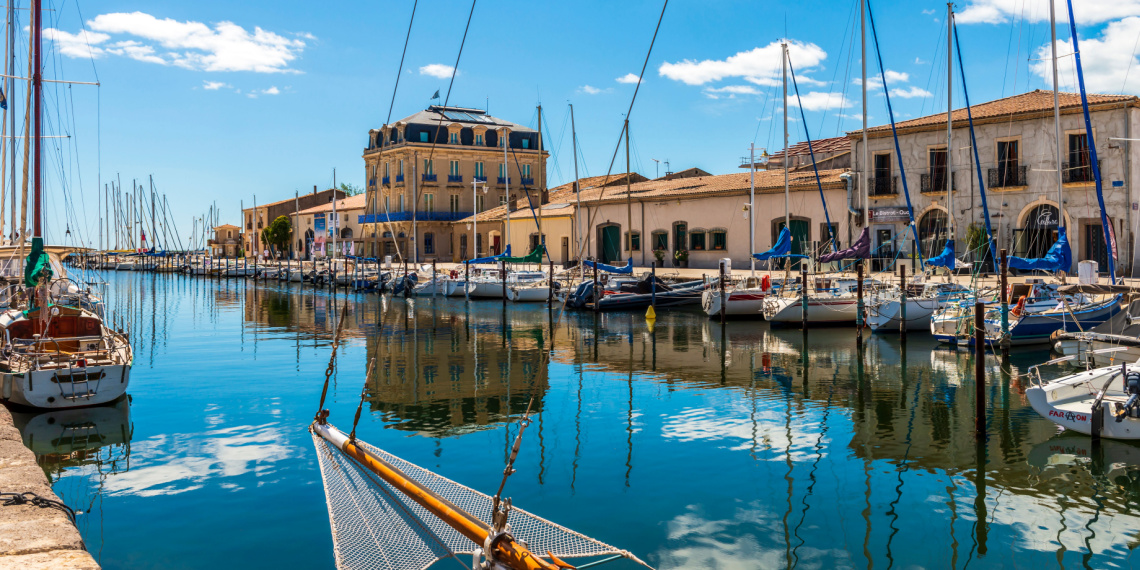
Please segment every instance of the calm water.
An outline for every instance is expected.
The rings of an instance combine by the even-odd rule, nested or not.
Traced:
[[[473,488],[493,493],[520,416],[532,398],[535,417],[507,490],[517,506],[630,551],[659,568],[1137,567],[1132,549],[1140,543],[1140,447],[1109,442],[1094,458],[1087,437],[1064,436],[1027,406],[1017,374],[1048,357],[1046,352],[1018,352],[1004,377],[993,360],[987,396],[990,435],[981,462],[973,434],[974,387],[972,354],[942,349],[923,336],[870,338],[860,361],[852,333],[841,330],[783,331],[761,323],[730,323],[726,330],[697,312],[663,312],[651,333],[639,314],[569,314],[552,318],[545,308],[448,299],[395,300],[321,292],[296,284],[265,284],[111,272],[109,305],[130,322],[136,355],[129,402],[62,418],[22,415],[19,420],[63,499],[77,510],[86,545],[105,568],[332,568],[333,552],[321,479],[307,426],[316,411],[338,311],[348,304],[347,339],[340,352],[328,399],[332,422],[348,428],[363,387],[366,399],[358,437]],[[545,368],[539,354],[553,342],[557,353]],[[377,370],[364,387],[368,359],[377,358]]]

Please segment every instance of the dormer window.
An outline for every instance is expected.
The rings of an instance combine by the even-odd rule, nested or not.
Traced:
[[[453,133],[450,133],[449,144],[456,145],[460,144],[459,143],[459,134],[455,132],[451,132]]]
[[[429,142],[428,138],[429,136],[428,132],[422,130],[419,134],[419,142],[424,143],[425,143]]]
[[[475,145],[478,146],[485,146],[484,143],[484,135],[482,134],[476,134],[475,137]]]
[[[521,140],[522,148],[525,149],[529,149],[529,138],[524,138]]]

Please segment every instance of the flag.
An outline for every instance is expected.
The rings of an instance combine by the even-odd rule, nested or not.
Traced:
[[[439,99],[440,98],[440,94],[439,90],[436,90],[434,94],[431,98],[433,100]],[[7,109],[6,105],[6,101],[3,108]]]
[[[2,88],[0,88],[0,109],[7,110],[8,106],[7,100]]]

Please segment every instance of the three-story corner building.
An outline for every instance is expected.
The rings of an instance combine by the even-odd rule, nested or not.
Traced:
[[[1132,166],[1140,154],[1140,146],[1128,141],[1140,132],[1140,99],[1132,96],[1089,95],[1090,115],[1099,164],[1093,166],[1079,93],[1059,94],[1061,141],[1062,208],[1058,208],[1057,148],[1052,91],[1039,90],[971,106],[978,152],[973,150],[966,108],[952,111],[951,170],[947,169],[947,125],[945,112],[897,123],[898,142],[919,236],[918,248],[924,257],[939,253],[949,236],[952,215],[958,257],[973,258],[966,250],[971,225],[976,236],[984,223],[978,171],[984,183],[993,230],[999,246],[1015,256],[1041,257],[1055,241],[1062,212],[1075,263],[1082,260],[1098,260],[1101,271],[1106,271],[1108,252],[1094,183],[1094,167],[1100,170],[1106,213],[1117,242],[1117,273],[1128,273],[1135,258],[1136,199],[1131,192],[1140,182]],[[883,260],[914,251],[903,184],[890,124],[868,129],[866,165],[861,131],[848,132],[857,196],[867,195],[874,256]],[[947,185],[953,194],[952,213],[949,208]]]
[[[484,110],[455,107],[430,106],[426,110],[370,131],[368,145],[364,152],[366,191],[365,213],[360,216],[364,236],[376,240],[364,246],[368,255],[385,256],[417,262],[459,260],[462,252],[476,251],[498,253],[504,243],[492,237],[491,242],[468,248],[464,232],[453,232],[454,222],[529,195],[537,203],[545,198],[545,169],[548,152],[541,150],[538,132],[526,127],[488,115]]]

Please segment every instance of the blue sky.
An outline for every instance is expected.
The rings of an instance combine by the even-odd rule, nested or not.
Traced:
[[[368,132],[386,118],[412,1],[333,4],[289,1],[173,1],[50,2],[47,77],[102,82],[100,88],[48,86],[49,134],[73,134],[72,139],[52,139],[47,191],[49,232],[73,225],[86,226],[84,240],[97,241],[95,217],[62,217],[63,201],[94,211],[98,184],[119,175],[125,187],[152,174],[183,233],[216,200],[224,222],[238,222],[240,205],[273,201],[331,184],[334,167],[339,181],[364,185],[362,153]],[[858,129],[860,108],[857,1],[764,2],[675,0],[669,4],[631,118],[633,169],[653,177],[656,158],[678,170],[696,166],[714,173],[735,172],[750,143],[774,151],[780,148],[779,40],[789,38],[812,137],[827,137]],[[492,114],[535,128],[535,105],[543,104],[551,186],[573,176],[567,103],[574,102],[583,176],[605,174],[635,85],[619,80],[639,72],[661,9],[661,2],[478,2],[449,103],[490,109]],[[1047,78],[1048,0],[969,0],[956,4],[972,102],[979,102],[1050,85]],[[873,2],[892,99],[898,120],[945,109],[945,2]],[[1132,69],[1140,44],[1140,0],[1080,1],[1076,6],[1088,87],[1093,92],[1140,93],[1140,69]],[[423,0],[419,6],[393,111],[393,120],[425,108],[433,91],[447,92],[446,70],[454,64],[470,2]],[[877,88],[867,96],[872,125],[887,122],[884,97]],[[804,140],[803,125],[792,107],[791,141]],[[1072,84],[1071,58],[1065,58],[1061,83]],[[18,88],[13,98],[22,110],[24,97]],[[871,54],[868,74],[879,73]],[[956,84],[955,107],[963,100]],[[1068,42],[1067,26],[1058,37]]]

